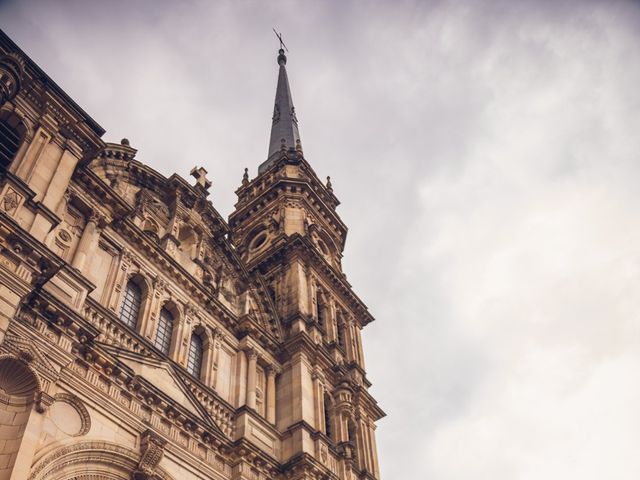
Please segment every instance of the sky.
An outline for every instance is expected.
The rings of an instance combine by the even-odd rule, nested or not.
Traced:
[[[0,3],[0,27],[106,130],[105,140],[115,142],[126,136],[139,151],[137,158],[166,175],[176,172],[187,178],[191,166],[205,166],[213,183],[211,199],[225,217],[231,212],[245,166],[253,177],[266,156],[277,73],[275,28],[282,32],[289,50],[287,67],[305,155],[321,179],[330,174],[341,217],[350,228],[343,263],[350,282],[377,319],[363,333],[370,389],[388,415],[378,423],[377,437],[382,478],[440,480],[638,479],[640,468],[640,3],[619,1],[251,1],[5,1]]]

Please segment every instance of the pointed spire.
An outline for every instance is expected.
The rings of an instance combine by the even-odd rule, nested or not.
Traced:
[[[281,47],[277,59],[279,66],[279,73],[275,101],[268,155],[267,160],[260,165],[258,171],[259,174],[268,169],[279,156],[283,144],[287,150],[290,148],[297,148],[300,143],[300,138],[298,128],[298,124],[293,103],[287,74],[285,66],[287,59]]]

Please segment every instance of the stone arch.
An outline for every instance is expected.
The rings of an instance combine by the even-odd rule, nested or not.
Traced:
[[[179,250],[183,252],[189,259],[193,259],[195,257],[198,240],[198,236],[194,228],[189,225],[185,223],[181,223],[178,235],[179,246]]]
[[[143,220],[141,228],[144,234],[148,236],[153,239],[158,244],[160,237],[160,227],[157,221],[155,221],[152,217],[148,215]]]
[[[37,375],[27,362],[32,360],[31,355],[27,352],[23,352],[28,358],[21,359],[9,354],[0,355],[0,394],[3,394],[3,400],[10,397],[17,400],[18,399],[24,398],[24,402],[29,404],[33,403],[35,396],[41,393],[42,389],[40,381]]]
[[[152,287],[148,279],[138,271],[132,271],[127,276],[122,292],[118,309],[118,316],[121,322],[127,325],[133,329],[139,331],[143,323],[144,318],[150,302]],[[128,299],[127,295],[130,285],[138,288],[140,292],[135,294],[139,296],[139,301],[135,302],[137,311],[133,314],[131,312],[133,311],[131,299]],[[122,317],[128,317],[131,321],[131,325],[127,319]],[[135,318],[131,319],[132,315]]]
[[[4,441],[0,451],[4,462],[0,470],[0,480],[10,479],[12,474],[21,445],[23,436],[33,410],[32,406],[40,398],[42,391],[40,381],[31,367],[26,364],[31,358],[20,359],[12,355],[0,355],[0,436]]]
[[[60,446],[51,451],[38,460],[33,466],[28,480],[128,480],[132,478],[132,473],[137,470],[140,462],[140,454],[114,443],[98,441],[87,441]],[[174,480],[163,468],[156,466],[155,473],[149,480]]]
[[[159,329],[162,322],[161,317],[163,314],[163,310],[165,310],[169,313],[171,318],[170,337],[169,346],[167,355],[174,356],[180,340],[180,330],[179,326],[184,320],[184,315],[183,310],[179,304],[170,298],[165,298],[159,310],[158,317],[153,334],[153,341],[155,346],[159,349],[159,345],[157,344]]]

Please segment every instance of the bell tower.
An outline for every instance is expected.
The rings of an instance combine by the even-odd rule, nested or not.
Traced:
[[[379,479],[374,423],[385,415],[368,391],[370,384],[366,376],[360,332],[373,318],[364,304],[353,291],[342,270],[341,259],[348,230],[336,211],[338,204],[329,177],[325,183],[319,179],[304,154],[286,68],[287,58],[282,47],[277,58],[279,69],[268,154],[266,160],[259,165],[257,177],[250,179],[246,168],[240,188],[236,192],[238,200],[229,219],[232,241],[250,273],[263,277],[285,329],[285,336],[276,353],[283,369],[277,380],[276,425],[282,436],[282,461],[291,479],[307,479],[320,473],[343,479]]]

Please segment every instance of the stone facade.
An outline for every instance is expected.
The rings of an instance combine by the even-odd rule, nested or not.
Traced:
[[[374,423],[384,415],[368,391],[360,332],[373,319],[342,273],[341,260],[347,229],[336,213],[338,202],[329,182],[322,183],[304,158],[282,52],[278,58],[280,70],[269,155],[253,180],[245,170],[235,210],[226,222],[207,199],[210,185],[203,168],[194,168],[195,185],[176,175],[166,178],[135,159],[136,151],[125,138],[119,145],[102,141],[103,130],[1,31],[0,36],[0,480],[197,479],[379,479]],[[273,151],[274,135],[282,135],[280,148]]]

